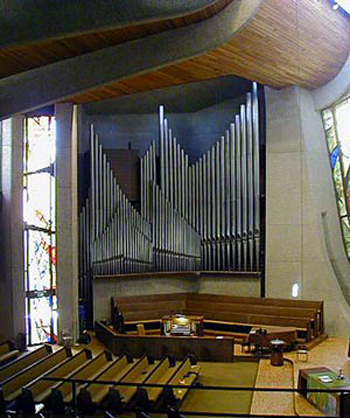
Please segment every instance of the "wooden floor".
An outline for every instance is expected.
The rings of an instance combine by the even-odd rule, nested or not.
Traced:
[[[328,338],[317,346],[308,351],[308,362],[297,362],[295,352],[286,353],[284,357],[292,361],[286,361],[282,367],[272,367],[268,359],[261,359],[259,363],[255,383],[255,387],[273,387],[290,388],[297,387],[299,369],[321,366],[325,366],[336,371],[341,367],[346,377],[350,377],[350,360],[347,356],[349,340],[344,338]],[[278,416],[289,415],[296,415],[305,416],[312,415],[325,416],[321,412],[314,408],[304,398],[297,394],[287,393],[255,392],[252,397],[251,414],[270,414]],[[243,369],[239,370],[240,366],[236,363],[202,363],[203,384],[224,385],[236,385],[248,386],[245,377],[240,378],[243,374]],[[210,396],[205,396],[200,402],[200,395],[193,391],[187,397],[182,407],[183,411],[201,407],[201,411],[212,411]],[[217,412],[226,412],[228,407],[233,407],[235,403],[223,394],[217,403],[218,407]],[[104,349],[103,345],[94,339],[92,344],[88,346],[95,354]],[[230,412],[246,412],[243,405],[247,402],[238,402],[236,410]],[[235,354],[241,354],[238,344],[235,348]],[[160,414],[153,414],[152,417],[160,417]],[[252,362],[252,371],[255,366]],[[248,391],[247,396],[251,396]]]

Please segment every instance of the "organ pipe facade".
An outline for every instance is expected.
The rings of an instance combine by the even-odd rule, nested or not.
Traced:
[[[189,157],[175,136],[165,116],[163,105],[159,109],[159,139],[153,142],[140,160],[141,179],[140,198],[140,213],[131,203],[118,183],[96,134],[91,126],[91,146],[90,187],[89,194],[79,218],[80,230],[80,290],[83,297],[89,297],[89,278],[93,275],[123,274],[156,271],[181,271],[196,270],[219,271],[260,271],[260,263],[261,200],[260,191],[260,156],[258,86],[253,82],[252,91],[246,94],[246,103],[241,105],[239,113],[232,118],[232,122],[216,143],[193,164],[189,164]]]

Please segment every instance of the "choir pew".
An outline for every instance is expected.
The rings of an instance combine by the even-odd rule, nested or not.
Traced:
[[[41,375],[54,367],[59,363],[63,362],[67,357],[71,357],[73,352],[68,348],[62,348],[47,356],[33,364],[23,369],[14,375],[9,377],[1,383],[0,392],[0,412],[4,412],[6,408],[6,403],[10,403],[20,396],[21,392],[21,388]]]
[[[109,367],[113,359],[112,354],[108,351],[104,351],[72,372],[71,374],[65,377],[72,379],[80,379],[93,380],[106,369]],[[56,384],[52,387],[51,394],[46,403],[46,408],[56,414],[64,414],[65,410],[65,405],[71,403],[73,399],[72,383],[68,382],[61,382]],[[81,385],[77,384],[76,390],[78,390]]]
[[[189,293],[187,295],[186,308],[190,307],[192,303],[198,302],[202,304],[202,307],[209,303],[219,304],[219,306],[223,304],[240,305],[242,310],[245,304],[247,310],[256,313],[266,314],[275,316],[288,317],[296,317],[313,318],[315,325],[315,336],[321,335],[324,331],[323,301],[318,301],[287,299],[265,298],[235,296]]]
[[[27,367],[52,353],[52,347],[48,345],[43,345],[43,346],[31,352],[20,357],[8,364],[0,368],[0,383],[11,376],[17,373],[21,370]]]
[[[104,385],[91,382],[83,385],[78,395],[77,401],[82,410],[89,412],[96,406],[102,402],[107,395],[111,385]],[[129,370],[133,368],[135,364],[132,359],[125,354],[117,359],[106,369],[97,375],[94,380],[99,381],[118,381],[129,372]]]
[[[280,299],[216,295],[196,293],[177,293],[170,295],[151,295],[136,297],[117,298],[118,305],[124,316],[127,327],[130,322],[145,321],[155,322],[170,313],[182,313],[190,315],[204,315],[204,319],[229,322],[246,326],[281,326],[297,328],[300,340],[309,341],[324,333],[323,314],[323,301],[313,301]]]
[[[67,358],[56,366],[29,383],[22,388],[22,395],[21,399],[22,409],[25,413],[31,414],[35,414],[35,405],[38,404],[43,403],[50,394],[52,388],[56,382],[47,380],[43,380],[43,378],[48,377],[66,378],[79,367],[85,364],[88,360],[92,358],[91,350],[85,349],[75,355]]]

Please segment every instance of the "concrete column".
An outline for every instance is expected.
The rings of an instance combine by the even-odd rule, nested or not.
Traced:
[[[57,201],[58,205],[57,216],[57,284],[59,319],[59,338],[62,342],[62,335],[67,335],[72,336],[75,341],[78,336],[78,229],[77,188],[77,144],[76,125],[72,122],[77,118],[73,118],[73,105],[69,104],[57,104],[56,109],[57,138],[56,136],[57,150],[56,158],[57,166]]]
[[[268,297],[291,298],[292,285],[297,282],[300,286],[299,299],[325,300],[325,312],[326,332],[335,336],[348,336],[350,309],[346,299],[347,294],[336,274],[333,261],[327,248],[322,214],[326,213],[332,235],[333,248],[339,269],[345,277],[349,277],[349,263],[344,257],[339,224],[328,156],[320,113],[315,110],[311,92],[296,87],[280,90],[267,89],[267,225],[266,272]]]
[[[2,139],[1,162],[1,176],[2,202],[0,216],[0,327],[0,340],[7,338],[16,338],[19,332],[25,333],[25,306],[23,246],[22,196],[23,154],[23,119],[20,115],[0,122],[0,134]]]

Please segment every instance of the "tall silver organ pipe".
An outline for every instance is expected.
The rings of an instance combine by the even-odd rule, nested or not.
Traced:
[[[91,274],[99,275],[153,271],[220,270],[259,271],[260,245],[260,159],[258,86],[253,82],[252,91],[246,95],[246,103],[241,105],[239,111],[217,142],[196,161],[192,160],[177,140],[165,115],[163,106],[159,106],[159,136],[157,141],[153,141],[140,160],[141,185],[140,190],[140,213],[133,205],[123,191],[113,171],[93,126],[90,130],[91,152],[89,193],[79,217],[79,253],[80,291],[86,293],[86,280]]]

